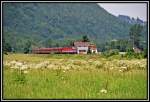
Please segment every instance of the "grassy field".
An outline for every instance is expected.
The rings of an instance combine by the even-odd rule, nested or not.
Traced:
[[[125,59],[121,59],[121,57],[113,58],[105,58],[99,55],[50,55],[22,54],[10,54],[8,55],[4,55],[3,60],[3,95],[4,99],[147,99],[147,63],[146,59],[135,59],[129,60]]]

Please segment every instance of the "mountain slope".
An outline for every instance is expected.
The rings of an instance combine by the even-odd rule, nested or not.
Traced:
[[[96,4],[94,3],[3,3],[3,31],[4,39],[11,44],[15,49],[20,50],[22,45],[23,47],[27,39],[31,41],[33,45],[40,46],[44,46],[43,42],[50,38],[55,46],[56,43],[62,44],[66,42],[67,41],[74,39],[80,39],[83,35],[87,35],[92,41],[98,44],[104,43],[106,41],[113,39],[129,38],[128,33],[129,35],[129,30],[130,26],[131,25],[126,22],[124,22],[116,17],[110,14],[105,10]]]
[[[145,22],[138,18],[136,19],[132,17],[131,19],[129,16],[123,15],[119,15],[118,18],[123,21],[128,22],[130,24],[136,24],[145,25],[146,22]]]

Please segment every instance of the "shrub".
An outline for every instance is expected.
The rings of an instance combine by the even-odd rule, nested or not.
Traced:
[[[114,55],[118,55],[119,54],[119,50],[117,49],[110,49],[112,50],[108,50],[102,53],[104,56],[109,57]]]
[[[125,53],[125,57],[129,58],[133,58],[134,52],[132,49],[128,49],[126,55]]]
[[[133,58],[135,58],[140,59],[145,58],[145,53],[144,52],[140,53],[135,53],[132,49],[128,49],[130,50],[127,50],[127,52],[124,57],[132,59]]]

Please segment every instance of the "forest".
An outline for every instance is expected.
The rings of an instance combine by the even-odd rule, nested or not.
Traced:
[[[8,51],[19,52],[24,52],[25,48],[30,46],[32,50],[32,48],[43,47],[47,47],[70,46],[70,43],[74,41],[79,40],[85,35],[90,39],[90,41],[96,44],[99,51],[104,51],[110,48],[117,49],[121,51],[126,51],[130,37],[129,33],[130,29],[133,25],[111,14],[101,7],[95,3],[24,3],[3,3],[3,46],[7,46]],[[145,23],[142,30],[140,34],[140,47],[145,48],[147,40],[147,24]]]

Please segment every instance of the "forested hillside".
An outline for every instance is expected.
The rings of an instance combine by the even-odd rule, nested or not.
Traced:
[[[3,35],[4,41],[8,43],[12,46],[15,51],[23,51],[24,46],[26,46],[27,42],[30,41],[33,48],[34,47],[59,46],[65,46],[69,45],[70,41],[81,39],[83,35],[87,35],[90,39],[92,42],[96,43],[99,48],[101,44],[114,39],[129,39],[129,29],[131,25],[130,23],[124,22],[115,16],[112,15],[102,8],[95,3],[3,3]]]

